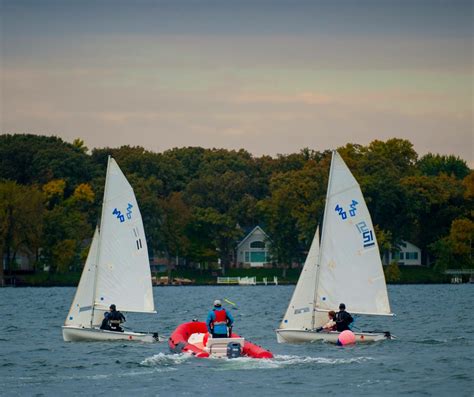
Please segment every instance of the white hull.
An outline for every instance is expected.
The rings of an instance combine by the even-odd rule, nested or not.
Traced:
[[[96,328],[82,328],[71,326],[63,326],[62,329],[64,341],[68,342],[89,341],[113,341],[118,340],[143,342],[152,343],[158,341],[158,335],[150,333],[141,333],[128,331],[122,332],[103,330]]]
[[[340,332],[335,331],[329,332],[318,332],[309,330],[293,329],[276,329],[278,343],[303,343],[320,341],[324,341],[332,343],[336,343],[338,339]],[[373,342],[392,338],[390,333],[378,332],[354,332],[356,339],[356,343]]]

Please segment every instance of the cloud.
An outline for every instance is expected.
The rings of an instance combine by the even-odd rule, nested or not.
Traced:
[[[294,104],[317,105],[331,104],[335,102],[330,96],[311,92],[303,92],[299,93],[293,94],[250,93],[243,93],[239,94],[235,97],[236,103],[251,104],[259,103],[272,104]]]

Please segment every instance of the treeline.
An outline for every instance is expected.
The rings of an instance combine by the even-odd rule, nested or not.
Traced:
[[[86,242],[91,238],[100,212],[108,154],[114,157],[134,188],[143,217],[149,249],[155,254],[162,253],[169,258],[185,258],[187,263],[216,264],[219,258],[224,269],[230,264],[236,244],[247,230],[259,223],[271,237],[275,262],[283,266],[303,260],[323,211],[331,153],[304,149],[295,154],[256,157],[244,150],[205,149],[198,147],[176,148],[158,154],[140,147],[100,148],[89,151],[78,138],[71,145],[58,137],[26,135],[0,135],[0,252],[5,259],[7,269],[13,269],[18,252],[29,252],[38,265],[48,264],[53,272],[79,271],[83,265],[88,249]],[[458,157],[429,154],[419,158],[409,140],[391,139],[385,142],[375,140],[367,146],[348,144],[338,150],[360,183],[373,219],[381,249],[391,249],[405,239],[422,248],[424,263],[440,269],[474,267],[472,257],[472,242],[474,234],[474,172]]]

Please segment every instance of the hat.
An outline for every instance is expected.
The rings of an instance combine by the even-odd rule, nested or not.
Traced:
[[[345,309],[346,307],[344,303],[342,303],[339,305],[339,309]]]
[[[217,299],[217,300],[214,301],[214,306],[221,306],[221,301]]]
[[[116,305],[115,304],[111,304],[109,308],[113,310],[116,310]]]

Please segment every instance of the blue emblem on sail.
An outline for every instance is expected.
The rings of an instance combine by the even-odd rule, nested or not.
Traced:
[[[335,208],[335,211],[339,213],[337,214],[340,215],[343,221],[344,220],[347,218],[347,214],[339,204],[337,204]]]
[[[349,214],[352,218],[353,217],[356,215],[357,209],[357,205],[359,204],[356,200],[352,200],[351,204],[348,206],[350,207]],[[347,218],[347,212],[343,210],[345,209],[338,204],[337,204],[335,208],[335,211],[338,212],[338,215],[341,216],[342,220],[346,220]]]
[[[121,223],[125,222],[125,217],[122,213],[121,211],[116,208],[115,208],[112,213],[114,215],[120,220],[120,224]],[[126,215],[127,219],[131,220],[132,218],[132,211],[133,205],[130,203],[128,203],[126,210]]]
[[[122,224],[125,220],[125,218],[123,214],[116,208],[115,208],[112,213],[114,215],[119,219]]]
[[[352,200],[352,204],[351,202],[350,207],[351,208],[349,212],[350,216],[353,217],[356,215],[357,208],[355,207],[359,204],[356,200]]]
[[[127,217],[129,220],[132,219],[132,211],[133,205],[129,203],[128,202],[127,210],[127,214],[126,212]]]

